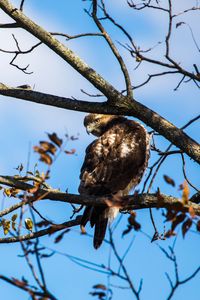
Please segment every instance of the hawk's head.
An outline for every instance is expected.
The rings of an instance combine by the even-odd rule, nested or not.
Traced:
[[[107,129],[110,122],[117,118],[119,118],[119,116],[112,115],[98,114],[94,114],[90,113],[92,114],[87,115],[84,120],[84,126],[86,127],[86,131],[89,133],[91,133],[96,136],[101,136]]]

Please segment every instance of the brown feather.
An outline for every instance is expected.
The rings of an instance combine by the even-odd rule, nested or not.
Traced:
[[[144,127],[140,124],[122,117],[115,117],[110,118],[110,123],[107,115],[106,118],[102,114],[102,125],[101,123],[101,119],[98,119],[98,128],[94,129],[100,136],[87,147],[84,163],[81,169],[79,192],[83,195],[104,196],[108,196],[118,194],[124,196],[139,183],[146,168],[149,156],[149,136]],[[87,218],[84,212],[83,220],[84,226],[90,220],[92,226],[95,225],[94,246],[96,249],[100,246],[105,235],[109,212],[104,207],[102,208],[91,208],[87,210]],[[86,123],[93,122],[92,115],[91,114]],[[95,114],[95,123],[97,118]]]
[[[104,211],[99,212],[96,218],[95,227],[93,243],[94,248],[97,249],[100,247],[104,239],[108,222],[108,218],[105,215],[105,208]]]

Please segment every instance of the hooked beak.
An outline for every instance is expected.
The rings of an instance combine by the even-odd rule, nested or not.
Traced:
[[[88,135],[92,132],[92,128],[89,126],[87,126],[86,129],[86,131]]]
[[[90,132],[86,127],[86,131],[89,136]]]

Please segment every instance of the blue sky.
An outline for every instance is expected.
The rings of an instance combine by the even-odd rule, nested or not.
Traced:
[[[77,193],[79,182],[79,173],[83,160],[85,147],[94,139],[86,134],[82,124],[85,114],[53,108],[0,96],[0,127],[3,128],[0,138],[1,145],[0,154],[0,164],[1,174],[13,175],[17,166],[22,162],[26,167],[29,148],[46,138],[46,132],[57,132],[62,138],[67,132],[71,135],[79,135],[79,140],[67,144],[67,149],[76,148],[76,155],[72,156],[61,155],[53,166],[51,174],[50,184],[55,188],[67,189],[72,193]],[[28,56],[19,58],[18,63],[24,65],[30,62],[30,70],[35,72],[31,75],[25,75],[8,64],[12,56],[0,52],[0,60],[2,71],[0,77],[0,82],[13,86],[28,84],[38,91],[69,97],[73,96],[81,99],[88,100],[87,96],[80,92],[81,88],[93,94],[97,91],[83,78],[45,46],[41,46]],[[152,243],[141,233],[133,233],[121,239],[121,234],[127,223],[127,218],[125,214],[115,234],[115,239],[120,253],[124,252],[134,234],[135,240],[126,260],[127,266],[135,284],[139,285],[140,278],[144,278],[142,299],[165,299],[169,291],[169,285],[165,275],[166,271],[173,275],[173,267],[156,245]],[[149,85],[135,91],[135,98],[156,111],[176,125],[181,126],[199,113],[199,92],[196,86],[190,82],[182,85],[178,91],[173,90],[181,78],[175,75],[153,80]],[[91,20],[83,10],[90,3],[78,0],[72,1],[35,0],[25,2],[25,13],[35,21],[48,30],[67,33],[71,35],[84,32],[98,32]],[[49,288],[61,300],[70,299],[90,299],[91,286],[98,283],[107,284],[107,279],[105,275],[82,268],[61,255],[56,255],[43,262]],[[150,11],[136,13],[128,8],[125,1],[113,1],[108,2],[108,9],[117,20],[128,29],[139,45],[147,48],[155,45],[157,41],[163,41],[163,34],[166,30],[166,19],[162,13],[154,14]],[[90,37],[68,42],[62,41],[120,90],[124,88],[123,78],[115,59],[103,40],[96,37]],[[41,243],[51,248],[95,262],[108,264],[109,247],[105,244],[96,252],[92,247],[92,242],[91,238],[80,235],[78,227],[67,234],[60,244],[53,245],[54,237],[45,237],[41,239]],[[159,186],[163,193],[181,197],[178,187],[184,180],[181,168],[181,158],[169,157],[161,168],[152,188],[153,193]],[[183,278],[191,273],[200,262],[198,251],[199,243],[199,235],[192,232],[184,239],[178,234],[176,249],[180,273]],[[30,273],[22,258],[17,257],[20,252],[20,246],[8,244],[0,246],[0,252],[2,259],[0,273],[9,276],[31,278]],[[173,33],[173,47],[177,52],[176,56],[188,69],[192,71],[192,64],[198,61],[197,53],[188,30],[181,27]],[[125,38],[108,23],[105,24],[119,48],[129,68],[134,84],[138,84],[147,78],[147,74],[156,72],[159,68],[149,64],[143,65],[135,71],[136,63],[122,47],[116,41],[126,42]],[[71,207],[66,204],[48,202],[44,204],[38,203],[37,207],[44,216],[58,222],[64,222],[71,215]],[[199,276],[179,289],[173,299],[177,300],[189,298],[193,300],[199,299]],[[0,292],[7,299],[27,299],[27,295],[1,281]],[[142,230],[151,236],[153,232],[148,210],[137,212],[138,221],[142,224]],[[15,47],[11,34],[13,30],[0,30],[0,49],[10,49]],[[199,167],[186,157],[187,172],[194,185],[199,186]],[[21,46],[27,48],[35,41],[29,34],[21,30],[16,30],[15,34],[19,41]],[[199,14],[189,14],[183,18],[182,16],[176,21],[186,21],[191,25],[197,38]],[[131,292],[113,288],[114,300],[118,300],[122,298],[133,299]],[[186,132],[199,141],[199,124],[194,124]],[[160,212],[154,211],[156,224],[162,233],[164,226]],[[170,176],[177,182],[174,189],[163,181],[163,173]],[[156,144],[164,150],[169,143],[163,138],[156,138]],[[156,57],[160,57],[163,49],[161,44],[155,48],[152,54]],[[30,167],[34,166],[39,156],[31,152]],[[13,199],[5,199],[1,196],[3,204],[6,206],[16,201]],[[166,249],[173,240],[157,242]],[[0,11],[1,24],[7,20],[6,16]],[[111,279],[113,284],[125,285],[119,281]],[[183,9],[187,6],[187,1],[182,1]],[[44,165],[39,163],[40,170],[45,169]],[[152,154],[150,165],[156,157]],[[115,268],[117,262],[112,258]],[[17,5],[20,1],[11,1]],[[191,188],[191,194],[195,192]]]

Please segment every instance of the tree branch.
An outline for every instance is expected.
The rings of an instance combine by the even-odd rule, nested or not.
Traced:
[[[61,224],[56,225],[52,225],[45,229],[38,231],[29,233],[29,234],[19,236],[3,238],[0,238],[0,244],[3,243],[11,243],[20,242],[33,239],[47,235],[50,235],[58,231],[71,227],[75,226],[80,225],[81,217],[83,216],[79,216],[75,219],[70,221],[65,222]]]
[[[99,30],[100,30],[108,44],[110,48],[117,60],[119,64],[124,75],[124,77],[126,85],[127,95],[131,97],[133,97],[133,94],[131,81],[128,70],[124,62],[122,57],[119,52],[112,40],[110,36],[107,32],[98,18],[97,15],[98,2],[97,0],[93,0],[93,6],[92,17]],[[105,7],[104,5],[104,13],[107,18]]]
[[[7,0],[0,0],[0,8],[20,25],[20,26],[33,35],[46,45],[61,57],[90,82],[98,89],[109,98],[116,98],[120,95],[116,89],[104,79],[93,69],[89,66],[81,59],[70,49],[61,43],[53,36],[26,16],[24,14],[20,9],[16,8]]]
[[[37,296],[43,297],[41,298],[43,299],[47,298],[45,299],[57,300],[57,298],[53,295],[47,291],[45,292],[41,292],[34,289],[32,289],[24,282],[20,280],[13,278],[11,279],[3,275],[0,275],[0,279],[16,287],[25,291],[31,296],[32,296],[32,299],[35,299],[36,295]]]
[[[62,97],[38,92],[27,89],[9,87],[1,83],[0,84],[0,94],[33,102],[62,108],[77,111],[91,112],[95,113],[112,114],[132,116],[136,117],[151,127],[167,139],[200,164],[200,145],[181,130],[152,110],[135,100],[131,100],[127,97],[122,96],[124,95],[119,95],[118,99],[119,101],[115,102],[112,101],[100,103],[96,102],[82,101],[74,99]]]
[[[37,191],[37,197],[33,197],[33,200],[22,201],[0,212],[1,217],[9,213],[26,204],[29,204],[39,200],[43,200],[48,199],[53,201],[57,201],[76,204],[87,205],[99,206],[106,205],[115,205],[120,206],[121,203],[124,210],[136,210],[148,208],[163,208],[171,206],[180,201],[179,199],[174,197],[162,194],[160,197],[162,197],[162,203],[159,203],[157,194],[141,194],[123,197],[118,201],[114,200],[110,197],[102,197],[86,196],[66,193],[52,189],[42,188]],[[10,186],[19,189],[28,191],[34,187],[33,185],[25,183],[11,176],[0,176],[0,184]],[[191,205],[194,210],[196,215],[200,216],[200,206],[197,204],[189,201],[185,206],[186,212]]]

